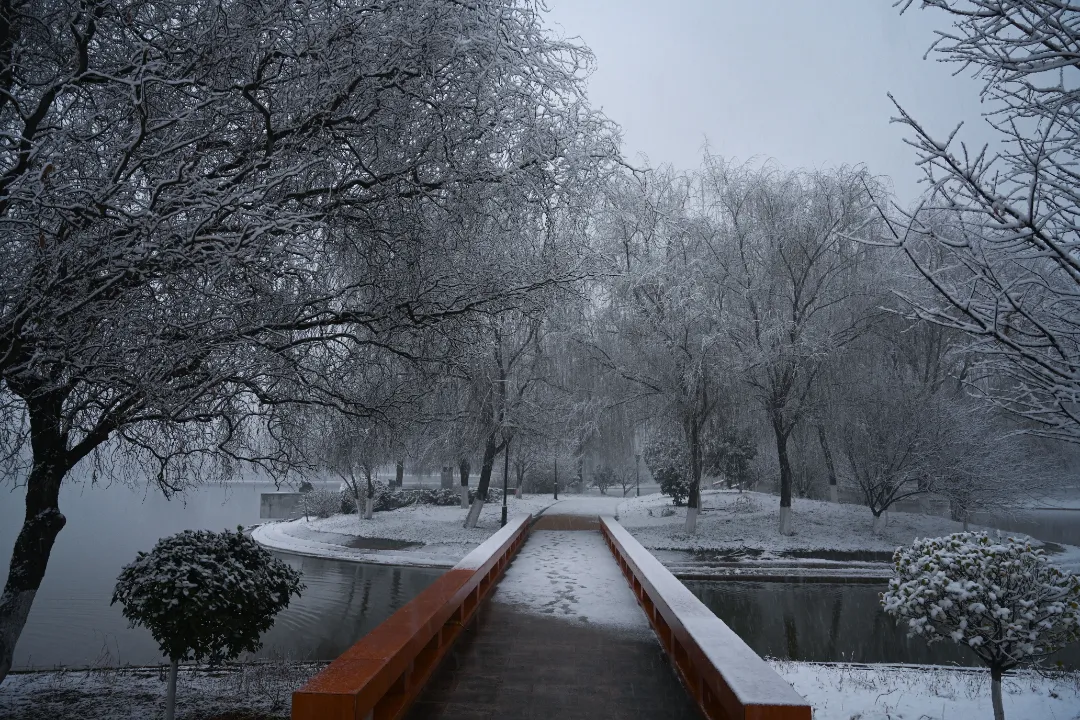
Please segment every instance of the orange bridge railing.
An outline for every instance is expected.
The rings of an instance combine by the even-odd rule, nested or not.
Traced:
[[[443,657],[494,586],[527,536],[531,515],[514,518],[416,597],[369,633],[293,694],[291,720],[389,720],[403,717]]]

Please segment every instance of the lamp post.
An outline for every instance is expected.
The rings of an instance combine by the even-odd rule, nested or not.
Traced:
[[[640,453],[635,454],[636,468],[636,496],[640,498],[640,461],[641,457]]]
[[[508,468],[509,460],[510,440],[507,440],[504,450],[504,466],[503,489],[501,523],[501,527],[505,527],[507,520],[507,516]]]
[[[557,456],[554,461],[554,474],[555,478],[554,485],[554,500],[558,500],[558,479],[557,460]]]

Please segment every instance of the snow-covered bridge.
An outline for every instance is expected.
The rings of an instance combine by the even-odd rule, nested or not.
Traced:
[[[603,499],[580,498],[538,517],[516,517],[405,607],[365,637],[293,695],[293,720],[402,718],[446,720],[483,717],[682,718],[757,718],[761,720],[810,720],[810,705],[609,516],[601,516]]]

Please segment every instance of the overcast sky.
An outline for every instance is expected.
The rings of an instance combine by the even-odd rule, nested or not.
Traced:
[[[965,120],[965,136],[981,145],[991,137],[980,117],[979,84],[968,73],[953,77],[956,67],[922,57],[934,38],[933,30],[949,28],[949,19],[940,12],[911,9],[902,16],[890,0],[550,0],[548,24],[565,37],[577,36],[596,53],[597,69],[590,81],[591,102],[623,127],[625,153],[631,160],[644,153],[651,165],[669,163],[684,169],[697,167],[706,138],[715,154],[741,159],[772,158],[785,166],[814,168],[863,163],[875,174],[891,176],[898,196],[907,203],[920,192],[913,149],[903,143],[904,127],[888,122],[896,113],[885,93],[890,92],[937,137],[949,133],[958,121]]]

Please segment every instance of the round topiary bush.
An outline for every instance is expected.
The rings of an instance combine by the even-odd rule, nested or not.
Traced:
[[[1017,665],[1043,657],[1080,637],[1080,577],[1064,572],[1049,563],[1041,550],[1032,548],[1030,542],[1013,539],[993,540],[984,532],[964,532],[938,538],[917,539],[912,546],[898,548],[894,555],[895,574],[881,600],[884,610],[898,619],[906,619],[909,635],[923,637],[929,643],[948,640],[967,647],[990,668],[992,696],[995,718],[1002,718],[1001,676]]]
[[[134,562],[124,567],[115,587],[111,603],[120,603],[131,627],[143,626],[149,630],[170,662],[166,718],[172,720],[175,704],[176,673],[179,661],[201,661],[220,662],[233,659],[243,652],[254,652],[261,647],[260,635],[272,626],[277,613],[288,606],[292,595],[298,596],[303,588],[299,573],[261,547],[238,527],[236,532],[185,531],[159,540],[151,552],[139,552]]]

